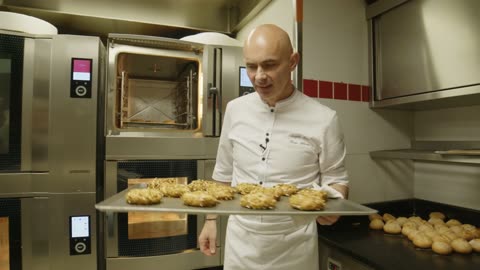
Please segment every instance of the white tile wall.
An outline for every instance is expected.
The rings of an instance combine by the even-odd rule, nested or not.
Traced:
[[[415,197],[427,200],[436,201],[441,203],[450,204],[480,210],[480,166],[461,165],[457,164],[447,163],[415,162]]]
[[[414,125],[415,131],[415,140],[430,140],[451,141],[468,140],[480,141],[480,106],[475,106],[452,108],[424,111],[419,111],[415,113],[415,121]]]
[[[480,209],[480,166],[468,165],[463,165],[448,163],[437,163],[415,162],[415,196],[419,198],[476,209]],[[458,141],[467,140],[480,141],[480,106],[470,106],[466,107],[448,108],[442,109],[416,112],[414,118],[415,140],[421,140],[444,141]]]

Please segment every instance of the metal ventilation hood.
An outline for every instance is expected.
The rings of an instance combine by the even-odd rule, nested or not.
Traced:
[[[173,38],[180,38],[185,36],[202,32],[210,31],[233,35],[237,32],[262,9],[272,0],[134,0],[87,0],[77,1],[55,0],[0,0],[0,10],[19,13],[39,18],[51,23],[58,28],[60,34],[75,34],[99,36],[105,38],[110,33],[149,35]]]

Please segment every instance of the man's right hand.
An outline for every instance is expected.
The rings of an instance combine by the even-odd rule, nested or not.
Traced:
[[[215,255],[216,251],[216,241],[217,231],[216,220],[206,220],[202,230],[199,237],[199,243],[200,249],[204,254],[208,256],[212,256]]]

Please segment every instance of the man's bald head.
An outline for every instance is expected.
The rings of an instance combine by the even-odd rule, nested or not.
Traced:
[[[294,52],[288,34],[283,30],[277,26],[269,24],[259,26],[252,30],[245,42],[243,50],[245,63],[247,68],[247,73],[256,91],[265,102],[270,106],[275,106],[276,102],[284,99],[290,96],[294,90],[291,80],[291,73],[296,67],[299,62],[299,54]]]
[[[284,30],[277,26],[272,24],[265,24],[257,27],[251,31],[244,44],[244,52],[249,49],[253,48],[255,49],[264,48],[268,48],[282,55],[282,57],[289,57],[293,52],[292,45],[288,34]]]

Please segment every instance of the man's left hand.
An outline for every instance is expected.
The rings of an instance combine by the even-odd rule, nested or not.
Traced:
[[[321,216],[317,217],[317,222],[321,225],[331,225],[335,223],[339,218],[341,216]]]

